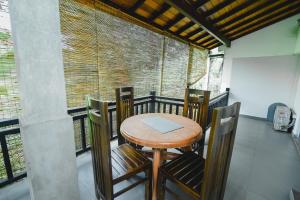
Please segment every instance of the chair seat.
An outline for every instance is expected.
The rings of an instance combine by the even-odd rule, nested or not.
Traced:
[[[123,144],[114,149],[112,149],[111,154],[112,170],[113,180],[114,184],[122,181],[127,179],[130,175],[136,174],[142,171],[144,171],[147,166],[151,167],[151,161],[148,159],[141,153],[136,150],[131,146],[127,144]]]
[[[200,195],[202,180],[203,180],[204,170],[205,161],[203,158],[192,152],[187,152],[175,159],[161,166],[160,171],[162,173],[170,179],[175,182],[184,187],[183,189],[184,189],[195,194]]]

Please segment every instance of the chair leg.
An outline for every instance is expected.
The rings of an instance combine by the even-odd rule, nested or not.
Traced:
[[[166,183],[166,179],[164,175],[161,173],[159,173],[158,188],[158,199],[160,200],[164,200],[165,196]]]
[[[96,199],[99,200],[101,199],[100,196],[98,189],[95,183],[95,191]]]
[[[100,196],[96,191],[96,198],[97,200],[101,200]]]
[[[149,169],[145,171],[145,175],[147,179],[147,181],[145,183],[145,199],[147,200],[151,200],[152,198],[152,168]]]

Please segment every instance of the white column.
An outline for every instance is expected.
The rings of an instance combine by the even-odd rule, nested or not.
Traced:
[[[27,169],[28,179],[30,186],[31,198],[37,200],[51,200],[55,199],[72,200],[79,199],[78,179],[77,174],[75,150],[74,134],[72,118],[67,115],[66,94],[62,57],[60,25],[59,6],[58,0],[10,0],[9,5],[16,58],[18,73],[18,79],[20,88],[22,115],[20,119],[21,132]]]
[[[297,35],[295,47],[295,52],[293,53],[297,54],[300,54],[300,20],[297,20]]]
[[[298,63],[297,68],[298,66],[298,82],[296,84],[295,91],[295,95],[294,104],[293,108],[296,113],[297,118],[296,119],[295,128],[294,126],[293,134],[297,136],[298,137],[300,137],[300,55],[298,55]],[[300,43],[300,40],[299,41]]]

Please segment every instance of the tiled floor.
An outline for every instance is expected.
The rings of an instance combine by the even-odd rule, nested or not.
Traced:
[[[300,189],[300,158],[297,153],[295,146],[290,135],[280,133],[272,130],[271,124],[262,121],[241,117],[239,123],[237,134],[225,196],[225,200],[287,200],[290,189],[293,187]],[[90,154],[86,154],[78,157],[77,161],[79,174],[79,181],[81,197],[82,200],[95,200],[93,178]],[[6,187],[0,190],[0,200],[15,200],[19,199],[24,200],[30,199],[28,185],[25,180]],[[140,200],[144,195],[144,187],[141,185],[117,198],[120,199]],[[182,199],[188,199],[184,193],[180,192],[179,195],[183,197]],[[175,199],[170,194],[166,194],[166,199]],[[172,189],[176,186],[171,185]]]
[[[284,134],[274,131],[269,123],[252,119],[240,118],[234,150],[227,186],[225,199],[232,200],[238,199],[253,200],[283,200],[288,199],[288,194],[291,187],[300,188],[300,158],[290,135]]]

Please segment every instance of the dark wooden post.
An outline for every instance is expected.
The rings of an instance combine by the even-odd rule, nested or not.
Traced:
[[[152,113],[156,112],[155,111],[155,107],[156,95],[156,91],[150,91],[151,100],[150,103],[150,108],[149,112]]]
[[[227,95],[226,102],[227,107],[228,106],[229,100],[229,98],[230,88],[226,88]]]

